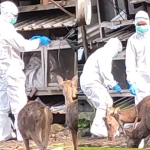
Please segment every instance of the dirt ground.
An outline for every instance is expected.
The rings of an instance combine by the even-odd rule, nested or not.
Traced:
[[[47,150],[73,150],[72,139],[71,134],[68,128],[65,128],[60,125],[56,124],[54,124],[51,128],[51,130],[48,147],[47,146]],[[78,145],[81,147],[113,147],[124,148],[126,147],[125,138],[123,137],[117,137],[115,141],[109,141],[105,138],[106,139],[102,139],[87,137],[80,137],[78,140]],[[9,140],[11,141],[1,142],[0,143],[0,150],[25,150],[23,142],[19,142],[15,140]],[[30,146],[31,150],[38,150],[36,144],[33,142],[35,141],[30,141]],[[146,146],[150,148],[150,142],[149,140],[148,146]]]
[[[47,149],[48,150],[73,150],[72,140],[70,131],[68,130],[70,129],[64,128],[61,126],[57,124],[58,125],[53,125],[51,130],[52,130],[50,134],[49,143]],[[23,142],[19,142],[16,140],[9,140],[11,141],[0,142],[0,150],[25,150],[24,145],[24,143]],[[31,150],[38,150],[36,144],[31,140],[30,142],[30,146]]]
[[[124,137],[115,137],[117,138],[113,141],[109,141],[105,138],[106,139],[100,139],[96,138],[92,139],[91,137],[83,137],[79,139],[78,138],[78,143],[79,147],[103,147],[116,148],[114,147],[119,148],[126,148],[126,144],[125,139]],[[150,148],[150,142],[149,140],[147,147],[148,148]]]

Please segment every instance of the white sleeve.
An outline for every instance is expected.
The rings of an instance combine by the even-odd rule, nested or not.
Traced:
[[[101,75],[104,81],[105,86],[109,86],[110,88],[114,87],[117,83],[114,79],[114,78],[111,72],[112,68],[112,61],[105,61],[102,63],[101,61],[101,64],[99,60],[98,62],[100,71],[100,75]]]
[[[22,35],[16,32],[13,33],[13,34],[6,37],[5,40],[8,43],[14,48],[20,51],[25,52],[34,50],[38,48],[40,44],[40,40],[38,39],[33,40],[29,40],[25,39]]]
[[[126,62],[125,60],[126,67],[127,81],[127,82],[132,84],[135,83],[134,78],[135,80],[136,72],[136,55],[134,47],[131,41],[131,39],[129,39],[127,43],[126,52]]]

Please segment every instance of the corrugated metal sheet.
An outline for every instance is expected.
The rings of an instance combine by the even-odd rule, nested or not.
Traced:
[[[105,34],[105,37],[101,39],[102,38],[98,38],[100,37],[100,33],[99,26],[97,23],[95,26],[89,28],[88,27],[86,31],[87,35],[87,38],[88,42],[96,43],[97,42],[106,42],[111,38],[118,37],[121,41],[125,41],[128,40],[129,37],[135,32],[133,28],[130,27],[134,25],[126,26],[118,30],[114,30],[113,32],[109,32]],[[82,35],[79,31],[78,39],[78,43],[81,44],[82,42]]]
[[[76,19],[65,14],[61,15],[57,16],[59,15],[51,15],[53,14],[47,15],[41,15],[43,14],[39,15],[35,17],[31,17],[27,19],[22,20],[14,26],[18,29],[16,30],[23,30],[27,31],[31,30],[44,29],[54,28],[65,27],[70,27],[74,25],[75,25],[76,21]]]

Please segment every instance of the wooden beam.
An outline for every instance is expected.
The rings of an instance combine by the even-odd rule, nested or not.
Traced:
[[[45,5],[41,4],[35,5],[22,6],[18,8],[19,10],[19,12],[29,12],[34,11],[47,10],[54,9],[58,9],[58,8],[55,4],[51,3],[49,3]],[[70,7],[75,7],[76,5],[76,1],[74,0],[69,0],[71,1],[66,1],[66,5],[64,6],[65,8]],[[63,1],[58,1],[56,2],[60,5],[62,2]]]
[[[76,17],[76,16],[65,9],[59,4],[53,0],[49,0],[54,4],[60,9],[71,17],[77,18]]]
[[[100,38],[103,38],[104,36],[104,29],[101,27],[101,23],[103,18],[102,19],[102,14],[100,10],[100,0],[97,0],[97,5],[98,19],[99,26],[100,34]]]
[[[105,21],[100,24],[102,28],[103,27],[106,27],[118,25],[129,25],[133,24],[133,19],[129,20],[125,20],[119,21],[113,21],[109,22]]]

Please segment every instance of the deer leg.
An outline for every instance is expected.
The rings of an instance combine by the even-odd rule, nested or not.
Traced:
[[[119,124],[120,128],[121,126],[122,131],[127,139],[126,134],[126,133],[122,124],[122,122],[120,122],[119,116],[118,114],[116,118],[115,116],[115,118]]]
[[[48,144],[49,138],[50,128],[49,131],[44,131],[43,129],[42,137],[43,145],[45,148],[46,149]]]
[[[146,148],[148,144],[149,138],[150,140],[150,135],[148,136],[144,139],[144,148]]]
[[[136,116],[133,127],[131,131],[133,131],[137,122],[138,122],[138,111],[136,107],[135,106]]]
[[[30,150],[29,144],[29,140],[24,138],[23,137],[24,144],[26,148],[26,150]]]
[[[41,129],[33,131],[32,132],[30,135],[31,136],[33,140],[36,144],[39,150],[46,150],[46,149],[43,145],[41,135]]]
[[[77,132],[75,130],[71,130],[72,137],[74,148],[74,150],[77,150]]]

